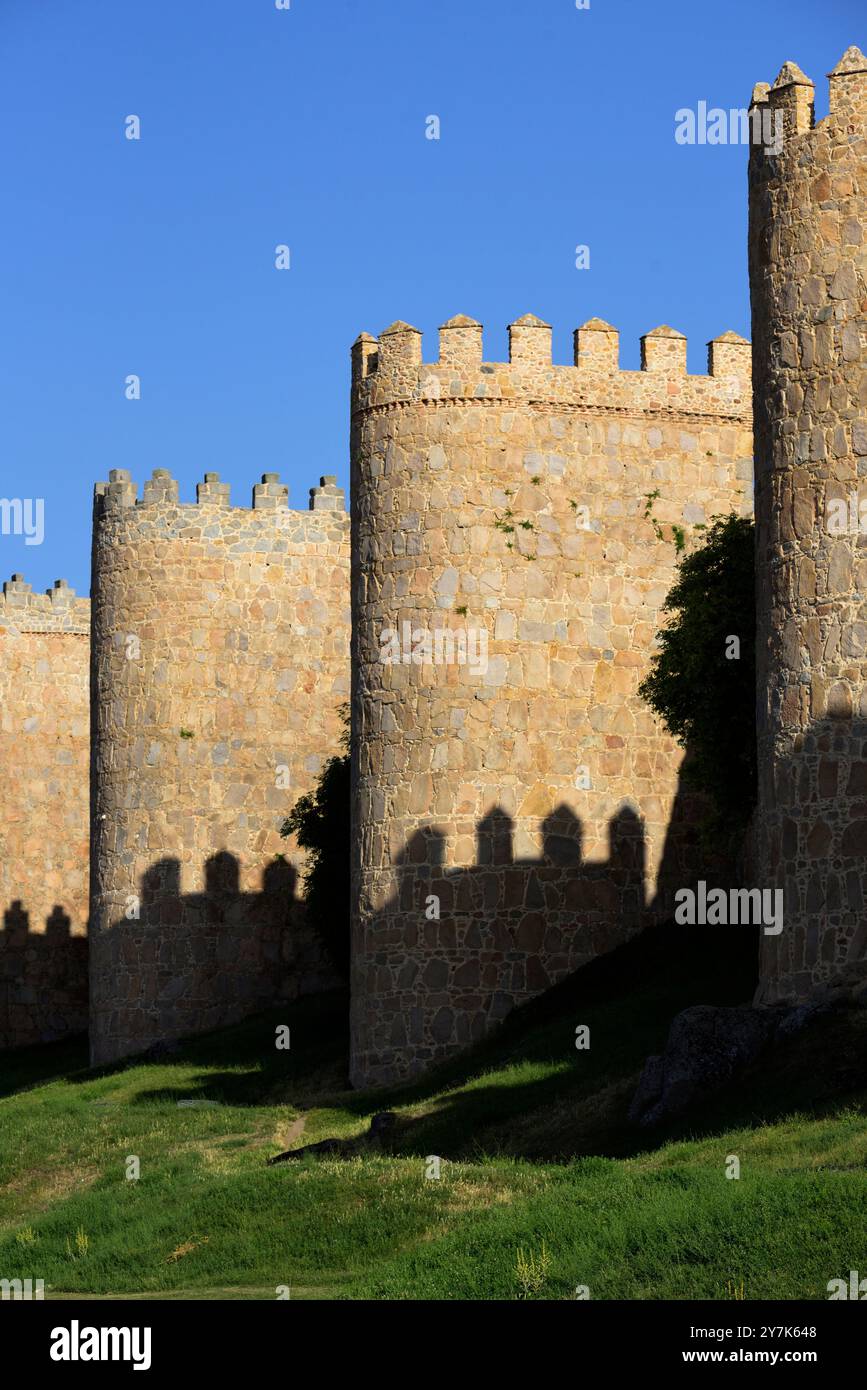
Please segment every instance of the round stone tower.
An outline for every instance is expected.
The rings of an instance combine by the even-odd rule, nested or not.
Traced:
[[[441,327],[439,362],[423,364],[420,332],[398,321],[377,340],[362,334],[353,350],[352,519],[354,798],[352,1080],[376,1085],[417,1071],[480,1037],[509,1010],[627,936],[660,911],[663,887],[689,883],[697,868],[687,799],[679,791],[680,752],[637,696],[681,544],[716,513],[750,508],[751,450],[749,343],[730,332],[711,343],[708,376],[687,375],[684,335],[664,326],[644,336],[641,371],[619,370],[617,330],[595,318],[576,332],[574,365],[552,365],[551,327],[530,314],[510,325],[510,362],[483,362],[481,325],[461,315]]]
[[[750,161],[750,269],[754,373],[758,616],[758,699],[760,790],[758,837],[761,884],[784,893],[784,928],[778,937],[764,936],[759,997],[767,1002],[805,998],[833,987],[856,988],[867,980],[867,370],[867,60],[853,46],[830,75],[830,115],[814,124],[813,85],[794,63],[786,63],[772,87],[762,84],[753,92],[754,138]]]
[[[312,490],[309,512],[288,510],[288,489],[270,474],[254,487],[253,509],[229,506],[229,487],[207,474],[194,504],[179,504],[177,482],[158,468],[139,499],[128,473],[119,469],[95,489],[92,598],[91,1052],[94,1063],[105,1063],[179,1036],[218,1027],[316,986],[327,975],[299,911],[301,854],[279,836],[279,826],[299,796],[311,790],[326,759],[340,750],[341,710],[349,695],[349,520],[333,478]]]

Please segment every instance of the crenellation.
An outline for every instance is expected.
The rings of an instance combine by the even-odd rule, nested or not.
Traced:
[[[198,505],[226,508],[230,506],[230,485],[222,483],[219,476],[216,472],[206,472],[202,483],[197,484],[196,494]]]
[[[867,60],[859,48],[853,45],[848,48],[832,71],[828,74],[830,115],[846,134],[854,134],[863,129],[863,124],[867,111]]]
[[[534,366],[549,367],[552,363],[552,327],[536,316],[528,313],[512,323],[508,326],[509,344],[509,363],[519,366]]]
[[[396,321],[380,334],[376,372],[389,379],[396,394],[405,384],[408,390],[414,383],[417,370],[421,365],[422,336],[419,330],[402,321]]]
[[[345,506],[345,491],[336,485],[336,475],[321,476],[319,485],[310,489],[308,508],[302,511],[288,507],[288,487],[280,482],[278,473],[265,473],[253,487],[252,507],[231,506],[229,485],[221,482],[217,473],[206,473],[203,482],[196,485],[196,501],[190,504],[179,500],[177,482],[163,470],[155,470],[155,476],[146,482],[142,498],[137,497],[137,488],[127,474],[109,483],[99,482],[94,487],[95,523],[113,528],[116,541],[134,534],[185,534],[187,539],[206,539],[231,534],[234,541],[243,545],[245,537],[257,545],[268,532],[278,538],[314,540],[318,534],[324,539],[338,539],[350,529]],[[118,506],[105,503],[113,487],[123,514],[112,517]],[[312,511],[331,514],[330,518],[320,516],[315,520],[309,515]],[[219,510],[217,519],[208,514],[212,508]],[[127,511],[131,509],[134,520],[130,524]]]
[[[592,318],[574,332],[574,365],[582,369],[594,370],[604,373],[615,373],[619,371],[619,331],[609,324],[599,318]]]
[[[130,507],[135,506],[138,500],[138,487],[132,480],[130,471],[121,469],[116,469],[109,472],[109,480],[107,484],[97,484],[94,492],[95,502],[104,510]]]
[[[337,486],[335,475],[325,475],[320,478],[320,485],[310,489],[310,497],[309,510],[320,512],[336,512],[343,513],[345,509],[345,494],[343,489]]]
[[[161,468],[154,468],[152,478],[145,482],[143,490],[143,497],[138,505],[150,506],[161,503],[177,503],[179,499],[179,484],[171,475],[168,470]]]
[[[685,375],[687,370],[687,341],[686,336],[665,324],[642,336],[640,340],[641,352],[641,370],[673,377]]]
[[[377,369],[379,344],[377,339],[368,333],[362,332],[357,338],[352,346],[351,355],[352,380],[353,386]]]
[[[32,592],[32,586],[25,582],[21,574],[13,574],[10,580],[3,583],[3,595],[7,609],[17,608],[22,609],[29,607],[34,596]]]
[[[480,323],[464,315],[455,315],[439,327],[439,363],[444,366],[471,372],[481,367],[483,327]]]
[[[504,364],[479,359],[482,326],[460,316],[446,324],[447,334],[469,334],[460,350],[447,347],[447,359],[425,364],[421,358],[421,334],[405,325],[395,325],[383,335],[391,343],[401,338],[414,344],[412,353],[375,353],[376,339],[357,340],[353,348],[352,414],[374,409],[385,412],[416,402],[449,404],[460,400],[482,403],[494,408],[508,401],[541,409],[579,410],[614,417],[632,414],[642,418],[652,413],[673,418],[714,421],[725,413],[734,423],[749,416],[751,389],[749,352],[735,352],[734,336],[719,335],[723,350],[713,357],[714,369],[706,375],[686,373],[686,339],[668,327],[656,330],[642,338],[642,369],[637,372],[618,368],[619,336],[616,329],[596,318],[575,331],[575,363],[554,365],[550,356],[551,327],[530,315],[510,326],[512,360]],[[358,357],[364,353],[364,370]]]
[[[25,582],[21,574],[13,574],[9,580],[4,582],[0,603],[0,631],[23,633],[49,631],[66,632],[72,635],[85,635],[89,634],[90,612],[90,599],[79,598],[63,579],[56,580],[51,588],[42,593],[34,593],[30,584]]]
[[[288,507],[289,488],[281,483],[277,473],[264,473],[261,478],[261,482],[253,486],[253,509],[272,510],[284,509]]]
[[[749,399],[751,385],[752,363],[752,344],[729,329],[716,338],[709,341],[707,347],[708,375],[712,377],[733,378],[741,384],[745,399]]]
[[[54,581],[52,588],[46,591],[51,599],[54,605],[62,605],[72,601],[75,597],[75,591],[70,587],[65,579],[61,578]]]
[[[772,112],[781,112],[783,124],[783,140],[809,132],[814,127],[814,84],[801,70],[796,63],[786,61],[767,93],[767,103]]]

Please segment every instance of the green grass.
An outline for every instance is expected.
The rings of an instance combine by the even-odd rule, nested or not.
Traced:
[[[522,1295],[516,1256],[551,1259],[538,1298],[573,1298],[578,1285],[588,1285],[593,1298],[686,1299],[767,1298],[826,1298],[827,1280],[867,1266],[867,1012],[833,1014],[760,1060],[732,1088],[714,1095],[679,1124],[653,1136],[630,1129],[624,1117],[645,1056],[662,1046],[673,1014],[690,1003],[740,1003],[750,995],[752,945],[717,931],[711,939],[657,933],[596,963],[516,1014],[493,1040],[420,1081],[384,1092],[352,1093],[346,1085],[346,998],[335,993],[191,1042],[169,1059],[90,1073],[81,1043],[6,1055],[0,1092],[0,1277],[44,1278],[48,1296],[275,1299],[278,1286],[289,1286],[292,1298],[512,1299]],[[355,1155],[266,1166],[269,1155],[331,1135],[358,1140]],[[387,1154],[373,1150],[363,1138],[373,1113],[394,1109],[399,1121]],[[277,1052],[273,1029],[290,1024],[292,1051]],[[578,1023],[590,1026],[590,1051],[575,1051]],[[725,1178],[726,1158],[740,1158],[740,1180]],[[431,1154],[441,1159],[439,1180],[425,1177]],[[130,1155],[141,1163],[138,1181],[125,1177]]]

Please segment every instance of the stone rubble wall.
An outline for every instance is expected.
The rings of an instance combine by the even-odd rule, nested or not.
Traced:
[[[4,584],[0,602],[0,945],[0,1048],[24,1046],[87,1030],[87,979],[89,711],[89,649],[90,605],[59,579],[48,593],[35,594],[19,574]]]

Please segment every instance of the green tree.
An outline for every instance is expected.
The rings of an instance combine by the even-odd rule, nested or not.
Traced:
[[[667,729],[688,752],[683,779],[708,795],[714,807],[710,828],[734,845],[739,844],[758,796],[755,715],[755,632],[754,523],[733,513],[713,520],[701,545],[679,561],[677,578],[662,607],[671,620],[658,634],[658,650],[638,693],[662,719]]]
[[[279,830],[284,838],[294,833],[300,847],[308,851],[308,863],[304,878],[306,908],[311,924],[322,942],[334,967],[341,976],[348,978],[350,957],[350,768],[348,711],[343,710],[345,732],[341,741],[346,752],[331,758],[322,770],[315,791],[299,798]]]

